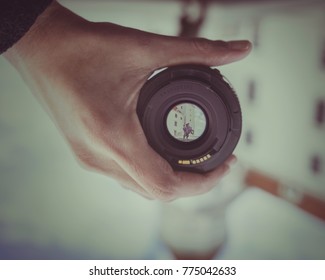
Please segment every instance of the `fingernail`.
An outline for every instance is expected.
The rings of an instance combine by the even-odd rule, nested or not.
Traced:
[[[247,50],[251,47],[251,43],[249,41],[243,40],[239,40],[241,41],[231,41],[227,42],[228,48],[232,49],[233,50]]]

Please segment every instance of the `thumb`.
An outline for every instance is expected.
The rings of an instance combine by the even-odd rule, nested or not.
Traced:
[[[237,41],[214,41],[202,38],[191,38],[169,37],[160,38],[158,45],[155,46],[155,52],[154,63],[157,68],[174,65],[188,63],[203,64],[209,66],[216,66],[230,63],[241,59],[247,56],[251,50],[252,47],[250,42],[245,40]]]

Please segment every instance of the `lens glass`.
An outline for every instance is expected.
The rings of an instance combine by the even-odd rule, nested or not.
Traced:
[[[182,142],[190,142],[200,138],[203,134],[206,128],[207,123],[205,115],[202,109],[196,105],[191,103],[181,103],[175,105],[168,113],[166,121],[167,128],[171,136],[176,139]]]

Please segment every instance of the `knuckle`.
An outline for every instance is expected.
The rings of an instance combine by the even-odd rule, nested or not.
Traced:
[[[156,190],[154,194],[156,199],[161,201],[164,202],[169,202],[175,199],[175,194],[170,192],[166,192],[159,190],[157,192]]]
[[[79,163],[83,168],[91,170],[97,169],[98,166],[97,166],[96,162],[92,156],[87,153],[78,153],[77,156],[77,160],[78,158]]]
[[[227,49],[228,47],[228,43],[226,41],[220,40],[216,40],[214,41],[213,41],[215,46],[219,46],[217,47]]]
[[[211,51],[212,50],[212,46],[211,42],[207,39],[203,38],[196,38],[192,40],[192,42],[193,46],[196,51],[206,53]]]
[[[146,174],[145,170],[143,170],[142,166],[137,163],[138,162],[132,161],[129,164],[129,166],[131,170],[131,174],[135,174],[133,175],[137,178],[139,178],[139,180],[144,180],[142,179],[146,178]]]
[[[168,202],[174,199],[175,199],[176,191],[175,193],[174,186],[167,180],[158,182],[155,183],[150,185],[150,191],[154,197],[158,200],[165,202]]]
[[[162,201],[169,201],[173,199],[175,194],[174,187],[171,181],[171,180],[164,176],[158,176],[154,174],[148,174],[144,172],[141,171],[140,177],[138,177],[140,181],[139,181],[142,188],[146,190],[153,198]],[[144,175],[146,176],[142,176],[142,174]],[[160,175],[159,173],[156,174]]]
[[[72,142],[71,145],[78,162],[83,168],[88,169],[97,169],[97,165],[96,161],[93,156],[91,152],[85,147],[85,145],[76,142]]]

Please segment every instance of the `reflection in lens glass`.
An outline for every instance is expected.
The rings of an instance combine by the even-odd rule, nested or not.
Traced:
[[[174,106],[170,111],[167,116],[167,127],[170,134],[176,139],[183,142],[190,142],[195,140],[199,138],[204,133],[206,126],[206,119],[205,115],[201,109],[197,106],[191,103],[181,103]]]

